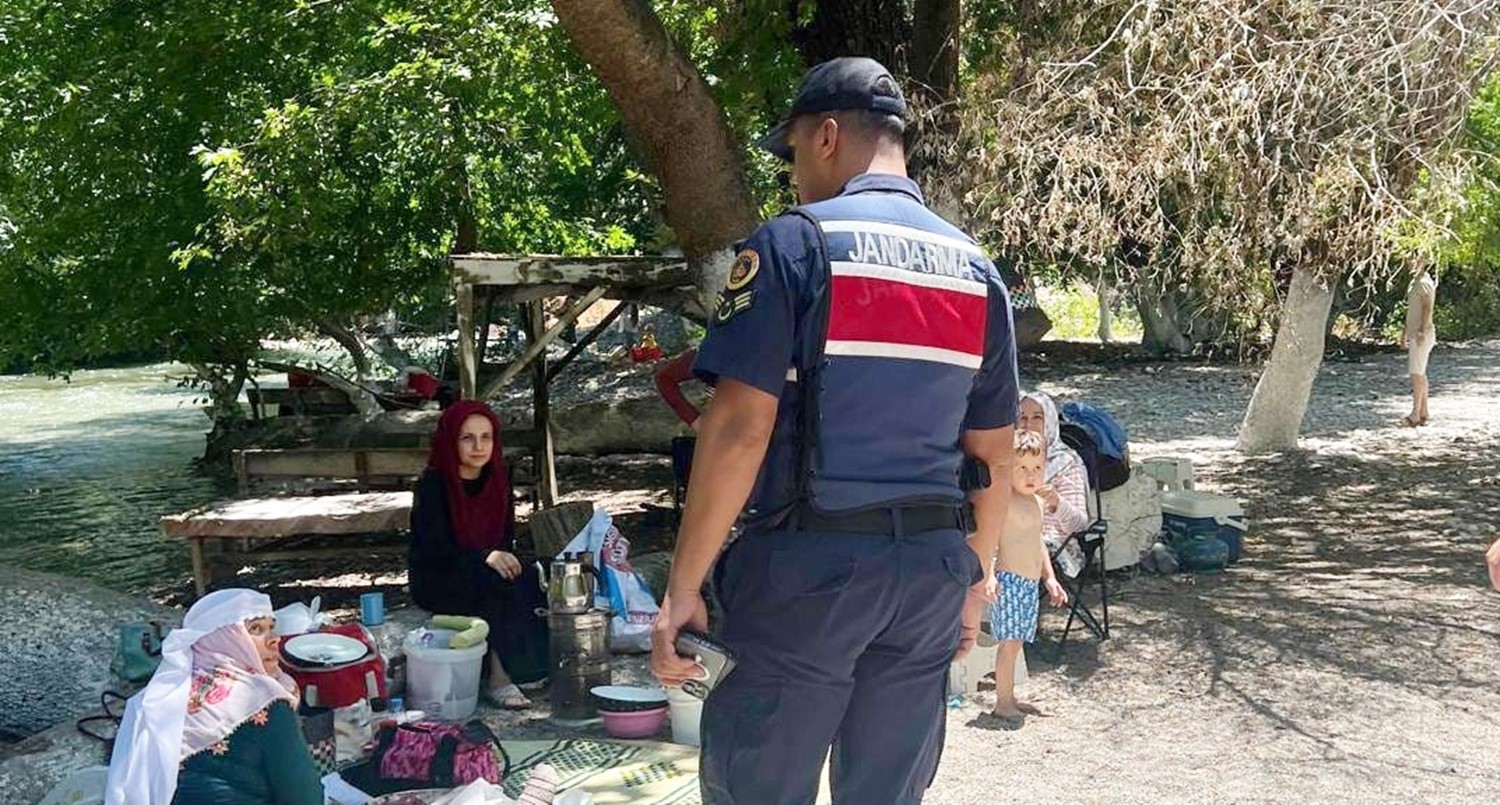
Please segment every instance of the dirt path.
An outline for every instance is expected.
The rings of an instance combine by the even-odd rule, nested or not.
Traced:
[[[951,712],[946,755],[928,802],[1478,802],[1500,798],[1500,596],[1487,588],[1481,553],[1500,526],[1500,341],[1441,349],[1433,357],[1433,425],[1415,430],[1394,427],[1409,403],[1401,354],[1326,364],[1315,391],[1302,453],[1247,461],[1232,452],[1232,438],[1255,375],[1242,369],[1177,365],[1097,369],[1047,368],[1022,374],[1049,392],[1096,401],[1128,422],[1135,456],[1190,455],[1197,461],[1200,486],[1244,499],[1253,524],[1245,560],[1224,576],[1124,577],[1114,581],[1113,639],[1104,644],[1071,636],[1058,663],[1051,662],[1062,620],[1049,614],[1042,643],[1032,649],[1030,696],[1050,714],[1009,733],[983,729],[975,719],[986,698]]]
[[[1034,361],[1022,369],[1024,381],[1062,397],[1088,400],[1118,415],[1130,430],[1134,458],[1185,454],[1197,462],[1199,487],[1244,499],[1252,522],[1246,559],[1223,576],[1113,578],[1112,640],[1104,644],[1073,636],[1052,663],[1062,619],[1050,612],[1031,658],[1032,682],[1025,693],[1049,713],[1010,733],[982,729],[974,720],[990,702],[985,694],[951,713],[944,759],[928,803],[1061,802],[1487,802],[1500,800],[1500,596],[1486,587],[1481,551],[1500,528],[1500,339],[1483,343],[1439,348],[1432,358],[1433,425],[1415,430],[1395,427],[1409,405],[1404,355],[1378,354],[1325,364],[1314,393],[1301,453],[1250,460],[1233,452],[1233,436],[1256,379],[1253,369],[1187,364],[1050,365]],[[603,460],[566,459],[560,467],[569,499],[594,499],[614,512],[639,551],[667,548],[671,532],[648,523],[639,505],[667,502],[670,471],[664,457],[620,457]],[[271,591],[280,600],[323,592],[335,601],[372,581],[364,571],[341,579],[301,579]],[[397,562],[376,581],[394,592],[405,579]]]

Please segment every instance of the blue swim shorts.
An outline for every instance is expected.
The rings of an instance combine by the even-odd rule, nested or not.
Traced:
[[[998,600],[991,606],[990,613],[991,632],[994,638],[1001,641],[1014,640],[1033,642],[1036,634],[1039,605],[1039,580],[1024,577],[1008,571],[998,572],[999,588]]]

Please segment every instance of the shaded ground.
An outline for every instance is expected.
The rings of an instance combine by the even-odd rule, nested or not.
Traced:
[[[945,757],[929,803],[1061,800],[1086,802],[1495,801],[1500,774],[1500,597],[1486,587],[1482,548],[1500,532],[1500,405],[1500,342],[1486,344],[1442,349],[1433,357],[1433,425],[1413,431],[1393,426],[1407,407],[1403,355],[1375,355],[1327,365],[1318,381],[1303,453],[1247,461],[1231,453],[1233,432],[1253,384],[1253,374],[1236,369],[1170,365],[1080,374],[1064,366],[1032,373],[1044,389],[1095,401],[1127,419],[1136,456],[1193,455],[1201,486],[1246,500],[1252,524],[1246,559],[1225,575],[1116,579],[1111,642],[1070,639],[1058,664],[1048,663],[1056,644],[1045,643],[1033,650],[1031,696],[1050,713],[1013,732],[985,731],[975,719],[987,697],[953,714]],[[1047,637],[1054,638],[1062,623],[1052,616]]]
[[[1075,363],[1059,351],[1023,365],[1024,380],[1063,397],[1085,399],[1116,413],[1130,427],[1134,456],[1189,455],[1198,465],[1199,487],[1244,499],[1253,525],[1245,560],[1224,576],[1135,577],[1127,572],[1114,580],[1113,639],[1105,644],[1073,637],[1052,663],[1061,618],[1049,613],[1041,643],[1031,652],[1031,696],[1050,713],[1013,732],[993,732],[975,723],[989,694],[951,713],[944,760],[929,803],[1062,800],[1090,802],[1489,801],[1500,784],[1500,599],[1486,588],[1480,554],[1500,529],[1500,341],[1442,348],[1432,357],[1433,425],[1414,430],[1394,426],[1408,405],[1404,355],[1358,352],[1328,361],[1320,375],[1305,429],[1304,452],[1251,460],[1234,453],[1232,439],[1257,375],[1248,368],[1188,362]],[[664,459],[566,461],[561,470],[569,498],[591,498],[609,506],[642,551],[666,545],[667,532],[648,527],[639,503],[668,501],[669,471]],[[530,735],[550,729],[534,716],[505,718],[507,728]]]

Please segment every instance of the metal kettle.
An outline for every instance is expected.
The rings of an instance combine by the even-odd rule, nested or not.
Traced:
[[[596,585],[600,577],[590,552],[566,553],[552,562],[547,585],[548,606],[552,613],[579,614],[587,612],[592,608]]]

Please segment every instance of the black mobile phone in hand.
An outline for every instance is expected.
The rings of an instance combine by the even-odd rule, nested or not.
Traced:
[[[704,635],[694,631],[683,630],[679,632],[674,648],[680,656],[696,659],[707,672],[706,678],[685,680],[682,685],[683,691],[699,699],[705,699],[708,695],[734,668],[736,664],[733,654],[728,648]]]

